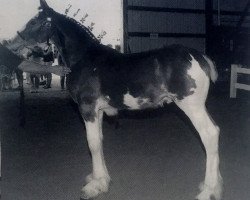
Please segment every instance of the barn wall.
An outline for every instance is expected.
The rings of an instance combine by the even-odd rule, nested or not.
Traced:
[[[138,52],[161,47],[165,45],[169,45],[175,43],[183,44],[184,45],[195,48],[203,52],[205,51],[206,39],[205,0],[124,0],[124,7],[125,17],[124,30],[126,31],[124,39],[126,40],[125,46],[132,52]],[[213,7],[214,11],[213,20],[214,25],[235,25],[240,17],[240,13],[244,8],[247,2],[235,0],[220,0],[219,5],[217,0],[213,0]],[[218,7],[220,10],[220,17],[218,17],[217,12]]]
[[[165,45],[169,45],[174,43],[178,43],[204,51],[205,47],[205,41],[204,37],[205,31],[205,16],[202,14],[164,12],[144,11],[132,10],[128,10],[128,31],[130,34],[129,41],[129,47],[132,52],[138,52],[142,51],[161,47]],[[173,8],[196,9],[204,9],[203,1],[197,0],[191,0],[187,1],[179,0],[135,0],[128,0],[128,6],[137,6]],[[161,37],[159,33],[171,33],[176,34],[189,33],[188,37],[183,37],[172,35]],[[203,33],[203,38],[197,38],[195,39],[192,34],[200,34],[200,37]],[[140,35],[140,33],[145,33],[144,35]],[[147,33],[149,35],[145,35]]]
[[[160,33],[164,32],[169,33],[205,33],[205,19],[203,15],[197,14],[168,13],[166,12],[160,13],[145,11],[128,11],[129,18],[128,27],[131,33],[132,32],[140,32],[138,31],[147,32],[152,32]]]
[[[218,12],[214,12],[217,14],[214,14],[214,24],[217,25],[232,26],[236,26],[239,20],[242,13],[241,13],[244,9],[247,4],[247,0],[214,0],[213,3],[213,9],[216,11],[221,10],[221,14],[218,18]],[[247,16],[246,19],[242,25],[244,27],[250,27],[250,16]],[[224,11],[227,13],[226,15],[224,12]]]
[[[145,37],[131,37],[129,41],[131,52],[139,52],[147,50],[154,49],[161,47],[165,45],[178,44],[180,44],[200,50],[204,49],[205,41],[205,39],[199,38],[175,38],[171,37],[165,38],[152,39]]]
[[[242,11],[247,3],[247,0],[219,0],[219,5],[221,9],[221,10],[232,11]],[[213,1],[213,6],[215,10],[218,8],[218,1],[216,0]]]
[[[198,8],[202,9],[204,4],[204,0],[128,0],[128,5],[140,6],[144,6],[161,7],[179,8],[193,8],[191,9],[197,8],[198,10]]]

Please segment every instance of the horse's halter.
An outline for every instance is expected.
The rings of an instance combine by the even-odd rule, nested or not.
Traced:
[[[39,29],[41,29],[38,31],[44,31],[46,32],[46,36],[45,36],[47,39],[46,38],[47,42],[48,42],[51,37],[55,34],[55,30],[52,29],[51,18],[46,18],[46,20],[44,20],[41,24]],[[29,49],[29,42],[28,38],[26,38],[23,34],[18,31],[17,30],[17,34],[24,42],[25,43],[24,46]],[[44,28],[46,28],[46,30],[41,30]]]

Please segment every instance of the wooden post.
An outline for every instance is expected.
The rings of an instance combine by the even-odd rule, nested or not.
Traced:
[[[230,87],[230,98],[236,98],[236,91],[237,91],[235,86],[237,82],[237,65],[233,64],[231,66],[231,72]]]
[[[245,74],[250,75],[250,70],[249,68],[245,68],[240,65],[232,64],[231,67],[231,72],[230,89],[230,98],[236,98],[237,90],[238,89],[250,91],[250,85],[248,84],[241,83],[237,83],[237,78],[238,74]]]

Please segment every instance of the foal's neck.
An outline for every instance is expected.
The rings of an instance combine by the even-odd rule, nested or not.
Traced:
[[[58,49],[61,55],[62,55],[67,66],[71,68],[77,63],[82,60],[86,63],[88,63],[88,55],[92,55],[95,51],[96,50],[101,49],[103,45],[102,45],[96,40],[90,37],[87,33],[80,36],[74,33],[74,29],[73,31],[66,30],[65,31],[63,26],[57,25],[56,33],[52,38]]]

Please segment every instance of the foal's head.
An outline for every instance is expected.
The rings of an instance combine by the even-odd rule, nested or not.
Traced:
[[[55,27],[53,26],[52,19],[49,15],[48,13],[48,9],[50,9],[45,1],[41,0],[41,6],[39,12],[36,16],[29,20],[25,27],[22,31],[18,32],[17,32],[21,38],[27,41],[31,41],[33,40],[39,43],[43,43],[49,40],[49,39],[52,35]]]
[[[83,53],[90,49],[92,50],[100,47],[98,39],[96,38],[90,30],[74,19],[66,16],[62,14],[58,13],[48,6],[45,0],[40,0],[41,5],[39,14],[33,18],[27,23],[25,29],[18,33],[23,39],[28,41],[33,40],[39,43],[43,43],[47,41],[51,38],[57,47],[60,53],[65,59],[68,66],[72,64],[77,63],[83,58]]]

